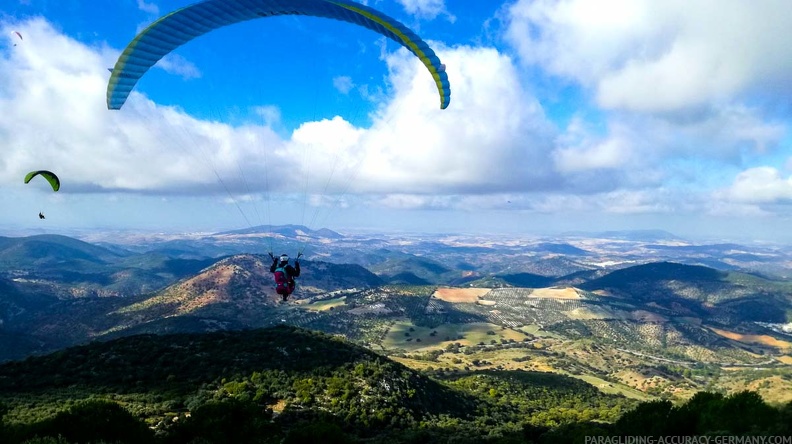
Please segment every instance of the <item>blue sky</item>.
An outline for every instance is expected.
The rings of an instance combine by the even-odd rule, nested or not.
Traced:
[[[48,231],[108,228],[173,231],[214,231],[268,224],[300,223],[315,228],[446,232],[548,234],[567,230],[666,229],[682,236],[789,242],[792,193],[792,140],[789,134],[792,81],[792,13],[785,0],[702,2],[667,0],[513,0],[504,2],[469,0],[370,0],[365,3],[403,23],[430,44],[445,65],[451,86],[451,106],[441,111],[432,78],[416,58],[396,44],[367,29],[334,20],[294,16],[259,19],[216,30],[175,50],[144,76],[122,110],[108,111],[104,102],[109,70],[134,35],[159,17],[190,3],[182,0],[8,0],[0,8],[0,188],[0,233],[26,229]],[[40,181],[22,184],[25,172],[48,168],[61,176],[62,190],[54,194]]]

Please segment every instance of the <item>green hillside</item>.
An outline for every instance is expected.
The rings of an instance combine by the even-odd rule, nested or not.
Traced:
[[[692,315],[724,324],[736,325],[742,322],[757,322],[780,323],[789,322],[789,315],[792,311],[792,285],[785,281],[776,281],[748,273],[719,271],[708,267],[667,262],[659,262],[624,268],[581,284],[579,288],[590,291],[603,290],[634,302],[655,303],[676,313],[687,312]]]
[[[280,325],[266,329],[200,334],[142,335],[91,344],[0,366],[0,442],[7,444],[132,443],[163,444],[190,443],[291,443],[314,442],[341,443],[582,443],[584,436],[711,434],[789,435],[792,405],[771,407],[752,391],[727,396],[702,392],[677,407],[667,401],[637,402],[617,395],[606,395],[581,380],[551,373],[495,370],[433,372],[431,377],[334,336]]]
[[[55,419],[77,409],[107,410],[107,401],[121,405],[135,420],[155,429],[163,440],[197,433],[198,425],[190,425],[190,418],[210,408],[219,411],[245,410],[264,421],[273,437],[285,437],[301,424],[323,421],[337,426],[346,436],[388,441],[423,430],[449,437],[474,434],[479,437],[519,435],[522,423],[549,426],[576,421],[588,416],[611,422],[635,403],[625,398],[603,394],[580,380],[551,374],[490,372],[477,375],[452,374],[440,379],[430,378],[377,354],[336,337],[287,326],[266,329],[200,334],[142,335],[91,344],[0,366],[0,404],[5,406],[4,424],[16,442],[37,433],[51,433]],[[581,409],[572,415],[568,410],[573,407]]]
[[[382,263],[370,266],[369,269],[376,274],[384,278],[391,283],[403,283],[411,285],[427,285],[447,282],[457,277],[462,273],[451,269],[435,261],[429,259],[416,257],[402,258],[389,259]]]

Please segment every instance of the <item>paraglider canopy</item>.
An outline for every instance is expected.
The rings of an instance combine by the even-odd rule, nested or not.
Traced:
[[[27,174],[24,179],[25,184],[29,183],[32,178],[38,175],[40,175],[46,179],[50,184],[53,190],[57,192],[60,187],[60,181],[58,177],[53,173],[49,171],[45,170],[36,170],[38,171],[33,171]]]
[[[348,0],[205,0],[175,11],[160,18],[138,34],[125,49],[114,66],[107,88],[107,108],[113,110],[120,109],[140,78],[165,55],[196,37],[225,26],[249,20],[282,15],[302,15],[328,18],[344,21],[368,28],[400,44],[417,56],[430,72],[436,84],[440,98],[441,109],[445,109],[450,103],[450,87],[445,67],[427,44],[401,23],[370,7]]]

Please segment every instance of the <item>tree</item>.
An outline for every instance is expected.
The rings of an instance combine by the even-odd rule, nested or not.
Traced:
[[[7,433],[5,425],[4,418],[8,411],[8,407],[0,402],[0,442],[5,442],[8,440]]]
[[[134,416],[115,402],[103,400],[89,400],[77,403],[65,412],[60,413],[50,420],[46,420],[33,426],[32,435],[57,437],[61,436],[69,442],[110,442],[122,444],[144,444],[154,442],[154,434],[141,419]]]
[[[723,395],[711,392],[702,391],[697,393],[692,397],[682,406],[674,410],[672,417],[672,421],[674,424],[674,430],[683,435],[697,435],[702,434],[714,424],[718,421],[720,406],[723,400]]]
[[[731,434],[739,435],[748,434],[757,434],[761,435],[769,433],[776,422],[779,415],[779,411],[765,403],[758,393],[751,391],[743,391],[729,396],[723,400],[719,416],[721,421],[719,429],[726,430]]]
[[[774,435],[788,436],[792,435],[792,400],[782,407],[779,413],[778,418],[777,429]]]
[[[668,419],[673,406],[671,402],[666,400],[656,401],[644,402],[640,404],[633,410],[625,413],[616,423],[616,430],[619,435],[648,436],[659,436],[669,434]]]
[[[351,442],[350,438],[342,431],[340,427],[334,424],[325,422],[318,422],[310,424],[301,424],[291,429],[282,443],[285,444],[311,444],[315,443],[332,444],[345,444]]]
[[[278,433],[278,429],[270,423],[270,415],[254,403],[232,399],[216,402],[210,402],[199,407],[187,418],[176,426],[168,435],[166,442],[175,444],[194,441],[202,439],[215,444],[254,444],[265,442],[267,438]]]

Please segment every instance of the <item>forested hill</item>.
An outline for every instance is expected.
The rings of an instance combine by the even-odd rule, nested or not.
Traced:
[[[585,382],[559,375],[524,372],[517,376],[503,372],[447,374],[445,378],[431,378],[341,338],[288,326],[278,326],[273,328],[200,334],[140,335],[75,347],[45,356],[0,365],[0,414],[5,408],[5,442],[21,442],[34,434],[71,436],[75,443],[85,437],[76,429],[80,417],[103,415],[116,404],[125,407],[112,413],[110,423],[123,416],[124,428],[156,430],[164,442],[190,442],[184,436],[206,436],[200,428],[232,414],[247,420],[232,427],[283,438],[294,430],[295,424],[323,422],[337,426],[346,436],[375,438],[388,442],[426,426],[443,435],[474,434],[485,436],[493,430],[507,431],[507,424],[536,415],[538,420],[550,424],[587,415],[611,422],[635,403],[624,398],[603,394]],[[194,422],[203,415],[218,416],[200,424]],[[491,428],[481,428],[480,420],[493,423]],[[582,407],[570,417],[569,408]],[[499,393],[495,397],[489,390],[490,386]]]
[[[6,394],[67,388],[78,388],[93,393],[122,393],[130,390],[167,391],[177,395],[191,395],[204,384],[217,384],[221,381],[270,373],[286,380],[312,376],[322,377],[337,373],[346,375],[344,385],[350,384],[384,402],[391,398],[399,403],[404,396],[411,415],[416,418],[439,414],[464,414],[472,404],[451,390],[393,361],[341,339],[327,335],[284,325],[272,328],[242,331],[227,331],[202,334],[140,335],[70,348],[47,356],[37,357],[0,366],[0,393]],[[279,399],[279,394],[256,391],[254,395]]]
[[[760,433],[790,434],[792,404],[779,408],[767,405],[754,393],[746,392],[728,397],[702,393],[680,408],[664,402],[637,403],[620,396],[605,395],[586,382],[557,374],[521,371],[436,371],[427,376],[337,337],[284,325],[265,329],[198,334],[140,335],[75,347],[46,356],[0,365],[0,442],[11,444],[130,443],[228,443],[365,442],[370,444],[426,442],[493,443],[536,442],[584,442],[577,438],[588,435],[635,435],[646,427],[649,433]]]

